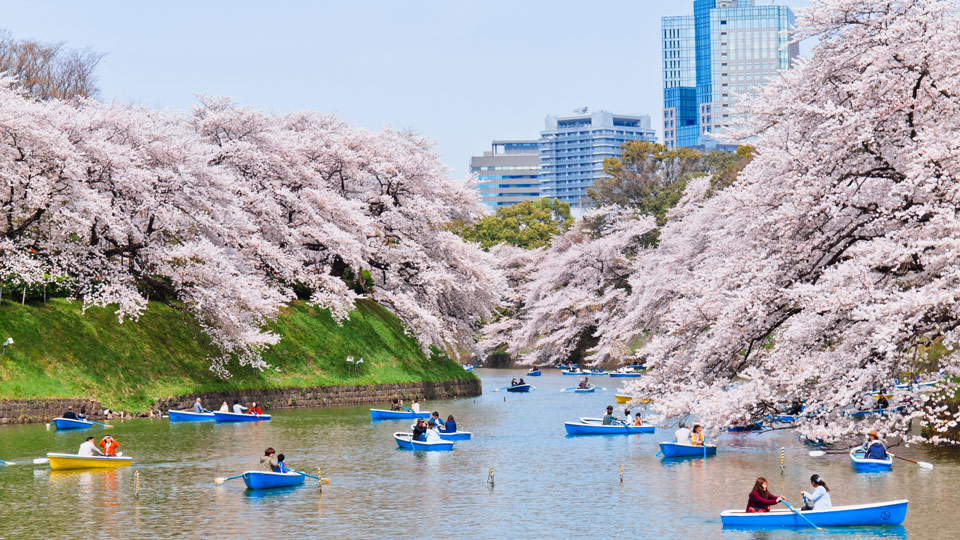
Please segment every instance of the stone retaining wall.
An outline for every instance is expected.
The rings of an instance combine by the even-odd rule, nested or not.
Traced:
[[[318,407],[367,403],[381,403],[386,405],[395,397],[403,398],[407,405],[415,394],[426,400],[476,396],[483,392],[479,378],[471,380],[461,380],[371,385],[351,385],[304,388],[245,390],[163,398],[156,400],[154,411],[165,411],[171,409],[189,409],[198,396],[207,408],[216,409],[225,400],[232,406],[234,398],[246,406],[255,401],[267,412],[282,409],[302,407]],[[105,415],[98,401],[79,398],[60,399],[0,400],[0,424],[47,422],[61,415],[70,405],[77,411],[84,406],[91,419],[115,418],[114,414]]]

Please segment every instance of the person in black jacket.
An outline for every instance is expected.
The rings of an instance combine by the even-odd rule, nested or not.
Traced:
[[[413,435],[412,440],[419,441],[423,440],[422,438],[425,433],[427,429],[426,422],[422,419],[417,419],[415,427],[413,429]]]
[[[73,410],[72,406],[67,408],[69,409],[68,410],[62,414],[62,418],[68,419],[72,419],[76,420],[77,419],[77,415],[76,414]]]

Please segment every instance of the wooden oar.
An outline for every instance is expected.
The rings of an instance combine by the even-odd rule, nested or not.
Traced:
[[[805,521],[811,526],[818,530],[822,528],[818,526],[811,521],[799,511],[792,507],[785,499],[781,498],[781,502]]]
[[[16,465],[16,463],[2,460],[0,460],[0,465],[6,466],[11,465]]]
[[[291,473],[292,472],[315,479],[321,481],[325,484],[330,484],[330,479],[326,478],[322,479],[318,477],[302,471],[296,470],[291,469]]]
[[[220,485],[227,481],[243,477],[243,473],[239,475],[224,478],[222,477],[215,478],[215,483],[216,485]]]
[[[112,428],[115,426],[100,423],[88,420],[85,420],[85,421],[95,425],[101,426],[107,428]]]
[[[933,469],[933,465],[930,463],[922,461],[918,461],[907,458],[902,457],[895,455],[893,455],[894,458],[899,459],[916,464],[922,468],[927,469]]]

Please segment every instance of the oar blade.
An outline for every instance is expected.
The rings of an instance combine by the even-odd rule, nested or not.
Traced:
[[[810,457],[821,457],[827,454],[826,453],[825,451],[810,451],[809,454]]]
[[[33,464],[40,465],[49,463],[49,459],[47,458],[36,458],[34,459],[33,460]]]
[[[219,478],[215,478],[215,483],[216,485],[220,485],[224,483],[226,480],[226,478],[224,477],[217,477]]]
[[[928,469],[933,469],[933,465],[931,463],[922,461],[918,461],[917,463],[921,468]]]

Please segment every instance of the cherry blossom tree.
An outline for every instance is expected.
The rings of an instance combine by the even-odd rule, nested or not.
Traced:
[[[800,16],[800,33],[820,39],[811,56],[743,104],[748,134],[755,137],[758,155],[735,183],[663,232],[661,250],[642,265],[674,266],[679,276],[635,273],[628,316],[601,329],[607,338],[606,350],[624,350],[623,335],[651,334],[639,351],[652,368],[650,376],[635,384],[634,391],[651,395],[666,414],[692,413],[717,426],[761,415],[780,402],[803,401],[811,414],[800,418],[797,428],[810,438],[831,442],[875,426],[887,433],[907,434],[911,419],[940,434],[958,425],[943,403],[957,388],[948,378],[933,394],[891,387],[896,376],[940,369],[953,378],[960,374],[956,357],[947,355],[932,369],[920,362],[922,351],[936,342],[953,349],[960,320],[956,295],[958,274],[958,124],[960,116],[960,64],[953,53],[960,29],[956,3],[937,0],[817,0]],[[851,413],[875,407],[869,392],[885,388],[903,408],[894,413],[860,422]]]
[[[510,315],[487,326],[481,347],[487,349],[502,347],[525,363],[546,363],[567,360],[593,338],[597,326],[629,293],[628,278],[632,269],[631,258],[639,251],[642,237],[656,227],[655,218],[647,216],[638,216],[632,211],[614,207],[603,207],[589,214],[566,233],[553,238],[551,246],[534,250],[524,250],[516,247],[501,245],[492,250],[512,286]]]
[[[445,230],[450,219],[467,220],[480,213],[475,192],[452,182],[425,140],[412,134],[387,131],[376,133],[352,128],[336,118],[312,114],[270,115],[233,105],[229,100],[204,98],[190,115],[82,100],[69,104],[53,100],[39,102],[23,95],[7,81],[0,82],[0,206],[0,275],[30,285],[57,279],[86,305],[114,306],[120,321],[140,315],[151,297],[191,311],[223,354],[213,360],[213,369],[225,375],[229,358],[263,368],[259,353],[279,338],[262,329],[284,304],[305,290],[308,301],[330,310],[336,319],[347,317],[357,296],[341,279],[346,269],[375,271],[378,299],[398,313],[426,350],[468,339],[500,297],[500,279],[484,252]]]

